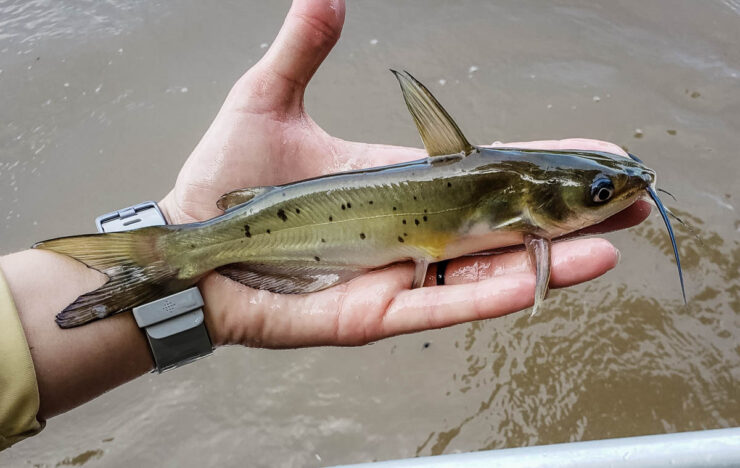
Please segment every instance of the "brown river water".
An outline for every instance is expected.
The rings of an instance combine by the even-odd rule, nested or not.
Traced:
[[[683,306],[669,241],[656,213],[638,228],[607,235],[623,253],[619,267],[594,282],[552,293],[538,316],[530,319],[528,313],[395,338],[353,349],[327,348],[274,351],[238,348],[219,349],[212,357],[161,376],[147,375],[51,421],[42,433],[0,454],[1,466],[313,466],[647,434],[729,427],[740,425],[740,183],[740,1],[504,1],[350,0],[342,39],[314,79],[307,95],[308,112],[330,133],[347,139],[421,146],[389,68],[406,68],[430,86],[474,143],[584,137],[614,141],[642,157],[659,175],[659,184],[678,198],[663,200],[695,227],[701,242],[682,226],[675,226],[686,275],[688,307]],[[204,132],[236,78],[259,59],[275,35],[288,8],[289,1],[180,2],[35,0],[0,2],[0,254],[22,249],[43,238],[93,231],[95,215],[145,200],[161,198],[172,186],[180,166]]]

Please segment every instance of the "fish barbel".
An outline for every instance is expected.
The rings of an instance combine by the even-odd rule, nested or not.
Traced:
[[[622,210],[652,190],[656,174],[639,160],[611,153],[592,151],[553,151],[516,148],[490,148],[471,145],[448,114],[424,86],[407,73],[394,72],[429,156],[423,159],[387,166],[339,173],[278,186],[249,188],[225,194],[217,204],[225,214],[203,222],[183,225],[148,227],[132,231],[61,238],[40,242],[33,247],[68,255],[109,276],[109,281],[98,289],[81,296],[55,318],[61,328],[73,327],[111,315],[188,288],[213,269],[247,286],[287,294],[314,292],[347,281],[369,271],[404,261],[413,261],[416,266],[412,287],[421,286],[429,263],[506,246],[525,244],[536,270],[535,311],[546,295],[549,280],[551,240],[597,223]]]

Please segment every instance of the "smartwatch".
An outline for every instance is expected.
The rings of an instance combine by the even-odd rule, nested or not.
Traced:
[[[133,308],[133,314],[139,328],[144,329],[155,364],[155,371],[159,373],[178,367],[211,354],[214,349],[204,322],[203,299],[197,287],[192,287],[186,290]],[[151,226],[167,225],[163,214],[155,202],[149,201],[96,217],[97,232],[105,233],[131,230]]]

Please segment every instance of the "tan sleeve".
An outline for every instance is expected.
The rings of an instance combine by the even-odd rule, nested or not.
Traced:
[[[43,428],[44,424],[39,422],[36,418],[39,408],[39,395],[35,372],[30,352],[25,335],[8,287],[0,271],[0,450],[7,448],[23,439],[36,434]]]

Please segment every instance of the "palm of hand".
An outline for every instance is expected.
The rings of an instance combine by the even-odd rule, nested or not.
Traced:
[[[275,43],[262,61],[246,73],[233,88],[219,114],[182,169],[173,190],[161,204],[172,223],[186,223],[211,218],[220,214],[215,201],[224,193],[239,188],[278,184],[348,169],[394,163],[424,156],[422,150],[348,142],[327,135],[303,110],[303,94],[306,84],[339,36],[343,20],[343,4],[337,10],[326,4],[296,0]],[[208,327],[216,344],[237,343],[268,347],[290,347],[331,344],[336,345],[356,345],[398,334],[502,315],[531,306],[535,282],[524,253],[460,259],[450,262],[446,286],[410,290],[414,267],[403,264],[372,272],[341,285],[308,295],[280,295],[248,288],[211,272],[200,285],[206,301]],[[594,278],[616,265],[617,252],[607,241],[592,239],[557,244],[553,250],[552,287],[566,286]],[[614,145],[588,140],[570,140],[563,142],[530,142],[532,147],[598,149],[616,152]],[[641,214],[623,224],[641,221]]]

